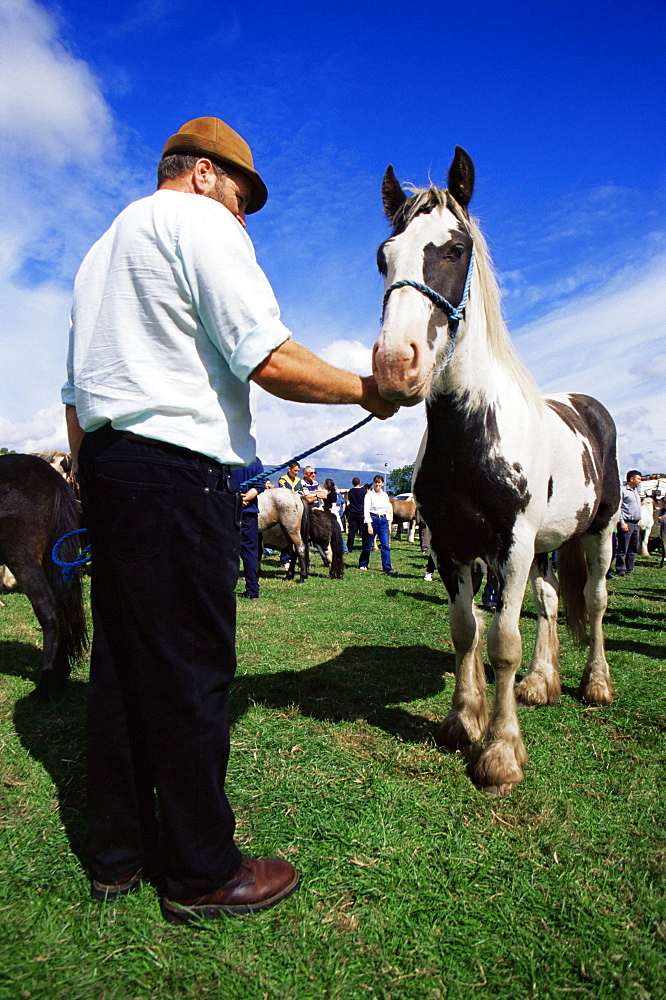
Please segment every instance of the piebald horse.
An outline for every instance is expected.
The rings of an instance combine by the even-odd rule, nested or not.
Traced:
[[[413,492],[431,533],[432,550],[449,597],[451,634],[456,656],[456,681],[451,710],[438,731],[438,741],[454,749],[488,738],[476,767],[476,781],[489,792],[505,794],[522,781],[526,756],[517,713],[517,701],[532,707],[556,703],[560,694],[557,627],[558,587],[573,634],[583,643],[589,621],[589,653],[578,691],[590,705],[609,705],[614,694],[604,648],[602,622],[607,603],[605,575],[611,562],[613,530],[620,500],[614,423],[602,405],[588,396],[572,394],[543,397],[513,351],[501,315],[498,289],[483,236],[468,212],[474,181],[474,165],[466,152],[457,146],[445,191],[434,187],[404,193],[391,167],[386,170],[382,190],[384,207],[394,231],[378,251],[378,266],[385,279],[383,323],[373,353],[373,368],[382,396],[406,406],[426,400],[427,428],[416,463]],[[501,585],[499,604],[488,633],[487,651],[495,676],[495,699],[489,715],[481,643],[481,629],[473,601],[472,566],[478,557],[490,565]],[[515,690],[514,679],[521,662],[520,614],[527,578],[531,579],[538,616],[536,645],[527,674]],[[558,550],[559,585],[547,553]]]

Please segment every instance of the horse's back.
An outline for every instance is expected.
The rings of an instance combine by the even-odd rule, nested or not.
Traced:
[[[288,528],[295,528],[300,525],[303,514],[303,503],[300,494],[282,487],[264,491],[259,495],[257,500],[259,509],[258,526],[259,530],[263,531],[277,524],[282,524]]]
[[[551,394],[544,399],[546,405],[546,422],[550,440],[551,469],[547,485],[547,502],[538,552],[557,547],[554,535],[559,533],[568,536],[587,532],[597,534],[606,529],[616,514],[620,504],[620,482],[617,463],[615,424],[608,410],[595,398],[582,394]]]
[[[0,456],[0,552],[3,556],[0,562],[6,562],[11,566],[12,558],[17,548],[34,547],[40,551],[45,544],[53,525],[57,521],[73,527],[78,525],[78,504],[63,477],[42,458],[26,454],[7,454]],[[59,516],[61,512],[64,518],[64,523]]]

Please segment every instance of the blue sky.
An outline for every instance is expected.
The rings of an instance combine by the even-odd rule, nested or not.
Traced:
[[[2,375],[0,382],[0,446],[30,451],[65,444],[59,389],[62,381],[72,280],[83,254],[127,202],[150,192],[162,144],[186,119],[207,114],[221,116],[249,141],[270,193],[267,208],[250,219],[249,231],[295,337],[336,364],[368,372],[371,346],[378,331],[382,284],[375,265],[376,248],[388,233],[379,197],[382,174],[390,161],[403,182],[444,184],[455,144],[464,146],[477,164],[477,189],[471,206],[488,238],[503,289],[505,312],[517,350],[544,391],[580,390],[602,398],[619,424],[621,465],[661,472],[666,468],[664,417],[666,366],[666,163],[664,133],[666,10],[661,0],[632,2],[439,2],[237,3],[166,0],[37,3],[32,0],[0,0],[0,268]],[[357,408],[305,407],[257,394],[258,453],[267,461],[279,461],[359,420]],[[320,465],[361,470],[413,461],[424,424],[422,406],[368,428],[316,457]]]

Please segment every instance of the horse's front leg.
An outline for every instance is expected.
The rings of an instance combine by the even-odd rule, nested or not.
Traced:
[[[558,586],[551,562],[547,554],[542,554],[535,558],[530,571],[532,590],[538,618],[536,643],[528,672],[516,689],[515,696],[519,704],[533,707],[557,704],[561,693],[561,687],[559,671],[559,639],[557,629],[558,601]]]
[[[438,560],[441,575],[445,582],[449,596],[450,629],[456,657],[456,679],[451,709],[436,733],[437,742],[451,749],[457,749],[480,741],[486,730],[489,714],[486,690],[486,679],[482,653],[482,626],[475,610],[471,566],[444,565]]]
[[[518,717],[514,688],[515,676],[521,662],[522,646],[519,625],[520,615],[532,554],[526,549],[512,555],[509,564],[497,573],[502,583],[501,605],[496,612],[488,636],[488,653],[495,675],[495,693],[488,733],[487,745],[477,765],[475,773],[478,783],[489,793],[501,795],[509,793],[524,778],[523,769],[526,758]]]
[[[581,540],[585,551],[588,568],[588,577],[584,591],[585,604],[590,628],[589,654],[579,688],[579,693],[583,700],[593,705],[604,706],[612,703],[614,695],[609,666],[606,658],[603,631],[603,619],[607,606],[607,595],[606,576],[612,557],[612,531],[609,527],[605,533],[598,535],[584,535]]]

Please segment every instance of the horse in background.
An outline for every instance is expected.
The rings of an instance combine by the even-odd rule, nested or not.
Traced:
[[[308,575],[309,553],[309,509],[302,502],[300,495],[291,490],[281,487],[276,487],[265,491],[258,495],[258,527],[260,538],[260,557],[264,545],[281,550],[287,545],[290,549],[290,564],[287,570],[286,580],[294,579],[296,562],[298,558],[300,574],[299,583],[304,582]]]
[[[641,517],[639,523],[639,544],[638,553],[643,556],[649,557],[648,544],[652,536],[655,520],[655,501],[652,495],[647,495],[641,498]]]
[[[329,565],[329,579],[340,579],[344,578],[343,543],[342,528],[339,520],[333,512],[320,508],[315,507],[310,509],[310,543],[316,546],[322,555],[325,565]],[[307,505],[306,500],[303,505]]]
[[[373,350],[373,370],[383,397],[408,406],[426,400],[427,428],[416,463],[413,492],[431,535],[431,548],[448,594],[451,632],[457,665],[452,707],[438,730],[438,741],[454,749],[488,739],[475,769],[476,781],[488,791],[504,795],[523,779],[526,757],[515,701],[532,706],[555,704],[560,695],[557,619],[559,590],[572,634],[583,644],[589,620],[589,652],[578,692],[592,705],[608,705],[614,696],[601,626],[607,603],[606,579],[620,498],[615,426],[604,406],[586,395],[570,394],[543,397],[513,351],[500,310],[499,291],[482,234],[467,212],[474,185],[474,165],[466,152],[457,146],[445,191],[434,187],[404,193],[391,167],[386,170],[382,190],[384,208],[393,228],[390,238],[378,249],[378,266],[385,279],[384,311],[381,331]],[[500,584],[499,604],[488,633],[487,649],[495,677],[495,696],[490,716],[481,646],[482,613],[474,607],[472,569],[479,557],[491,567]],[[519,622],[527,578],[531,582],[538,616],[536,647],[526,676],[514,691],[522,650]],[[559,549],[559,584],[547,553]]]
[[[407,525],[408,541],[412,543],[415,541],[415,535],[417,523],[417,509],[413,494],[409,494],[407,499],[389,498],[393,512],[393,525],[397,525],[396,532],[396,538],[401,539],[403,526]]]
[[[65,685],[73,663],[80,659],[88,645],[88,641],[81,583],[79,575],[70,583],[64,583],[60,569],[52,562],[51,553],[55,542],[64,535],[80,527],[80,506],[62,475],[37,456],[20,454],[0,455],[0,559],[16,578],[16,589],[26,594],[43,631],[43,657],[41,675],[35,693],[43,696]],[[65,541],[59,549],[62,561],[73,561],[79,554],[79,544],[75,537]]]
[[[342,534],[339,522],[332,513],[321,508],[310,507],[300,494],[285,488],[275,488],[261,493],[258,498],[259,515],[258,526],[263,543],[280,550],[288,545],[291,551],[291,558],[285,579],[293,579],[297,558],[300,566],[300,583],[308,576],[309,544],[315,544],[320,550],[331,579],[342,579],[344,571]]]
[[[72,469],[72,459],[69,453],[61,451],[48,451],[50,452],[30,453],[40,458],[45,461],[60,474],[68,480]]]

